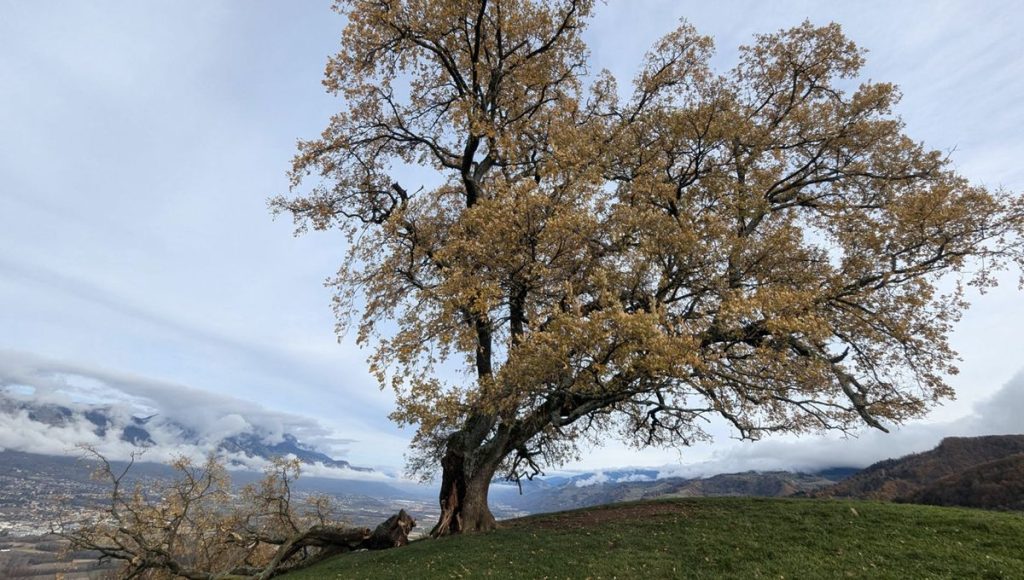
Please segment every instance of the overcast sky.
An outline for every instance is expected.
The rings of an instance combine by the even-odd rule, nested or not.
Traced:
[[[350,336],[337,341],[325,279],[337,269],[345,244],[337,233],[317,233],[294,239],[288,219],[273,221],[265,205],[269,196],[286,191],[286,172],[297,139],[316,136],[339,105],[319,84],[326,57],[336,49],[343,18],[329,11],[329,1],[80,1],[0,0],[0,352],[0,376],[42,376],[73,371],[72,383],[134,376],[139,384],[162,385],[186,407],[240,399],[273,413],[309,418],[345,445],[334,450],[357,465],[400,465],[408,436],[387,421],[392,395],[379,392]],[[647,47],[684,17],[717,42],[716,66],[723,71],[735,64],[736,49],[753,35],[799,24],[805,17],[820,25],[834,20],[868,52],[864,78],[897,83],[905,95],[898,109],[912,138],[950,154],[958,170],[976,183],[1024,192],[1024,9],[1016,2],[707,2],[612,0],[599,8],[587,35],[593,69],[609,68],[626,86]],[[1024,364],[1024,298],[1009,275],[1008,283],[980,298],[958,326],[952,341],[963,357],[962,373],[950,379],[960,398],[888,439],[870,435],[855,443],[806,441],[798,447],[807,455],[848,456],[862,462],[932,445],[943,433],[978,432],[986,412],[1002,412],[1006,430],[1024,431],[1008,408],[1024,409],[1024,380],[1010,381]],[[616,446],[596,450],[574,466],[657,465],[732,457],[738,467],[793,452],[784,440],[739,446],[724,433],[717,443],[680,454],[656,450],[639,453]],[[131,392],[131,380],[112,385]]]

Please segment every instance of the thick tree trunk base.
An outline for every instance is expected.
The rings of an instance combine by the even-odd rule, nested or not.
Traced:
[[[485,504],[482,508],[478,507],[470,507],[466,505],[448,506],[442,506],[441,518],[431,531],[429,536],[434,537],[464,533],[484,532],[496,529],[497,524],[493,515]]]
[[[441,515],[438,522],[431,531],[431,538],[462,533],[484,532],[496,529],[496,521],[488,506],[488,492],[493,470],[482,470],[474,474],[472,478],[467,478],[462,457],[450,451],[442,460],[442,482],[440,496]]]

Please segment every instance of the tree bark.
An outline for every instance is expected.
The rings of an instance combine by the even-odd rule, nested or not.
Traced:
[[[480,532],[492,530],[496,527],[496,521],[488,506],[488,496],[489,488],[497,463],[493,461],[485,461],[474,470],[467,469],[467,463],[478,463],[474,461],[468,461],[465,454],[449,447],[442,461],[442,482],[440,496],[441,517],[431,532],[431,536],[435,537],[468,532]]]
[[[408,544],[408,534],[415,526],[415,521],[403,509],[379,525],[372,532],[367,528],[350,528],[330,526],[317,526],[283,540],[270,564],[256,575],[257,580],[266,580],[278,574],[281,569],[282,564],[305,547],[315,547],[322,548],[324,552],[310,561],[298,563],[300,568],[321,560],[325,557],[360,549],[379,550],[400,547]]]

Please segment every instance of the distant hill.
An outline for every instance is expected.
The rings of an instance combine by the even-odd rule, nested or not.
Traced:
[[[6,487],[0,493],[15,495],[15,489],[7,482],[17,480],[28,482],[20,487],[27,498],[40,486],[31,482],[40,482],[67,487],[69,491],[63,495],[74,497],[76,489],[93,490],[100,488],[106,490],[106,485],[93,479],[92,474],[100,464],[89,457],[56,456],[28,453],[10,450],[0,450],[0,488]],[[381,499],[399,499],[418,498],[422,496],[393,486],[387,481],[319,477],[312,475],[302,475],[292,484],[295,490],[307,493],[325,493],[338,496],[356,496]],[[150,479],[170,480],[179,476],[171,467],[163,463],[147,462],[143,456],[131,466],[128,480],[132,481]],[[241,485],[258,482],[263,477],[262,473],[249,470],[233,469],[228,471],[232,482]],[[116,473],[122,471],[129,465],[123,461],[110,461]]]
[[[783,471],[730,473],[703,478],[683,478],[673,477],[657,479],[658,471],[641,470],[631,471],[622,470],[536,481],[526,485],[522,496],[505,488],[492,491],[492,497],[503,503],[531,513],[538,513],[644,499],[665,498],[738,496],[765,497],[781,497],[808,492],[832,485],[851,471],[847,467],[830,470],[831,478],[820,473],[810,474]]]
[[[808,495],[816,497],[845,497],[981,507],[1003,507],[1021,504],[1024,500],[1024,466],[1020,457],[1024,452],[1024,434],[974,437],[947,437],[933,450],[877,463],[835,485],[817,490]]]
[[[1024,509],[1024,434],[976,437],[952,437],[944,440],[934,450],[876,463],[862,470],[846,467],[834,467],[809,474],[782,471],[731,473],[702,478],[659,477],[659,471],[647,469],[624,469],[538,479],[524,483],[522,496],[515,487],[495,486],[490,497],[497,502],[523,512],[538,513],[638,500],[666,498],[739,496],[760,497],[841,497],[999,509]]]
[[[953,475],[947,476],[936,481],[906,498],[908,502],[946,506],[960,506],[1004,510],[1024,510],[1024,452],[981,464]]]

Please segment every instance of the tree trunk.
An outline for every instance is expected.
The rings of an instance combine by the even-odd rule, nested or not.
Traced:
[[[449,448],[442,460],[442,480],[440,498],[441,517],[431,532],[431,537],[436,537],[467,532],[479,532],[493,530],[496,526],[496,521],[488,506],[488,491],[497,463],[485,460],[470,474],[467,469],[467,461],[464,455]]]
[[[317,547],[323,550],[311,558],[300,562],[293,566],[300,568],[308,566],[330,556],[361,549],[372,550],[380,550],[408,545],[408,534],[415,526],[415,521],[402,509],[399,513],[392,516],[383,522],[372,532],[367,528],[349,528],[333,526],[316,526],[286,539],[273,539],[267,543],[281,542],[277,552],[267,567],[246,575],[257,577],[256,580],[266,580],[275,576],[281,571],[282,565],[305,547]]]

